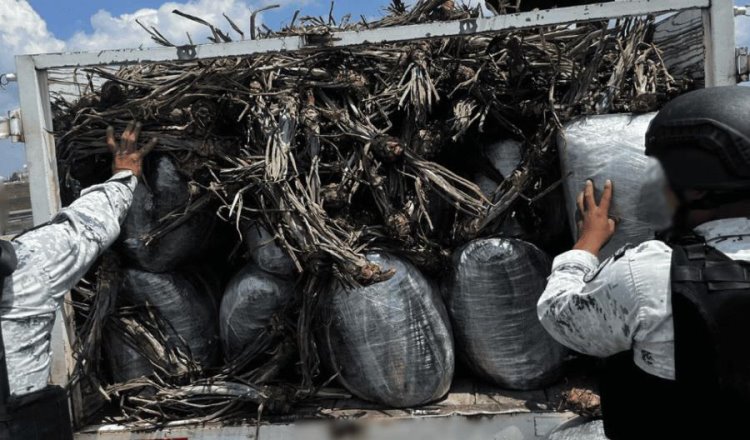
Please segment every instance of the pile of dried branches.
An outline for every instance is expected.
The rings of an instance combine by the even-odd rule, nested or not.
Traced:
[[[157,152],[174,157],[192,181],[194,196],[190,205],[152,232],[146,240],[154,241],[196,211],[215,206],[218,215],[241,231],[241,222],[250,219],[262,222],[295,259],[306,284],[295,329],[304,389],[314,389],[317,366],[309,330],[321,281],[330,275],[349,282],[368,283],[390,275],[366,260],[364,252],[375,247],[407,255],[424,269],[435,271],[452,249],[468,240],[492,233],[515,206],[540,200],[559,179],[553,136],[561,125],[579,115],[652,110],[687,87],[669,75],[654,44],[649,39],[653,19],[646,17],[449,39],[260,55],[238,58],[135,65],[117,69],[89,68],[91,91],[76,101],[57,100],[55,107],[57,151],[63,187],[75,195],[76,189],[105,179],[109,157],[103,139],[108,124],[121,131],[133,118],[144,122],[143,136],[159,137]],[[388,17],[373,23],[297,16],[281,31],[252,27],[250,39],[302,34],[323,41],[336,31],[400,25],[425,21],[476,17],[482,12],[441,0],[421,0],[409,11],[401,1],[393,0]],[[524,142],[523,165],[490,195],[483,195],[461,163],[462,156],[480,155],[482,144],[508,137]],[[213,403],[205,408],[184,404],[203,384],[171,389],[165,383],[152,383],[156,390],[149,405],[141,401],[138,417],[165,420],[218,413]],[[211,28],[213,42],[231,41],[231,34],[201,19],[176,12]],[[264,384],[224,373],[212,379],[222,383]],[[175,45],[155,29],[146,29],[160,45]],[[244,40],[244,31],[227,17],[230,28]]]

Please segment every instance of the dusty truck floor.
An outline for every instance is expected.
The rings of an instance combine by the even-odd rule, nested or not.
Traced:
[[[552,429],[581,412],[595,414],[598,398],[587,390],[592,390],[594,381],[589,376],[572,376],[549,388],[532,391],[511,391],[468,379],[456,379],[447,397],[432,404],[412,409],[392,409],[355,399],[319,400],[298,406],[292,415],[266,417],[260,427],[250,420],[195,425],[189,421],[174,423],[156,430],[114,425],[91,426],[80,431],[75,437],[82,440],[97,439],[113,440],[128,439],[146,440],[169,439],[175,440],[255,438],[257,428],[262,439],[387,439],[430,440],[455,438],[463,440],[478,439],[519,440],[544,438]],[[586,405],[580,403],[580,396],[585,396]]]

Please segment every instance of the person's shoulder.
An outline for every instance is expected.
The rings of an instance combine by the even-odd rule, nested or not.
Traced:
[[[654,267],[660,267],[664,263],[671,261],[672,250],[666,243],[656,240],[651,240],[636,245],[628,244],[615,251],[610,257],[601,262],[597,270],[587,275],[585,279],[588,282],[593,281],[603,275],[608,279],[612,279],[629,278],[632,274],[633,264],[640,268],[645,263]]]
[[[649,240],[636,246],[632,246],[627,250],[626,255],[630,258],[659,257],[667,257],[671,258],[672,248],[665,242],[657,240]]]

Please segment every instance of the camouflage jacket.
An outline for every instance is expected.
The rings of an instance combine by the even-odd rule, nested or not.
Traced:
[[[120,226],[130,207],[137,180],[129,171],[119,173],[107,182],[87,189],[78,200],[58,213],[49,224],[32,230],[16,238],[12,242],[18,258],[18,269],[5,281],[0,304],[0,323],[2,327],[11,394],[22,395],[44,388],[48,382],[51,364],[50,340],[56,311],[61,306],[64,295],[78,282],[104,250],[113,244],[120,232]]]
[[[648,241],[636,247],[622,251],[600,264],[597,258],[588,252],[575,250],[562,254],[555,259],[547,287],[538,303],[538,315],[542,324],[555,339],[578,352],[599,357],[606,357],[633,349],[635,363],[646,372],[662,378],[675,380],[674,353],[674,330],[672,318],[670,273],[672,249],[661,241]],[[713,221],[699,226],[696,230],[709,244],[733,259],[750,261],[750,218],[736,218]]]

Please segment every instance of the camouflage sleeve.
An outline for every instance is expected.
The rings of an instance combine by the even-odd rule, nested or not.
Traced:
[[[637,325],[637,304],[636,291],[627,263],[616,258],[612,258],[601,264],[595,256],[587,252],[574,250],[558,256],[553,263],[553,269],[546,288],[539,301],[537,309],[539,319],[548,332],[559,342],[574,350],[584,354],[601,357],[607,357],[631,349],[633,334]]]
[[[4,282],[2,299],[0,303],[0,322],[2,329],[10,387],[12,395],[24,395],[44,388],[49,378],[51,361],[50,339],[56,312],[59,308],[64,295],[85,273],[101,253],[116,240],[120,230],[120,223],[124,218],[131,204],[137,180],[130,172],[115,175],[110,181],[87,189],[79,199],[70,206],[64,209],[47,225],[33,230],[16,238],[12,243],[18,257],[18,269]]]
[[[54,297],[60,297],[77,283],[101,253],[114,243],[120,232],[120,225],[126,216],[132,202],[134,190],[138,180],[128,171],[119,173],[105,183],[93,186],[83,191],[81,197],[69,206],[61,210],[48,225],[28,232],[17,239],[16,247],[30,249],[41,257],[36,261],[43,261],[42,271],[46,272],[50,290]]]

